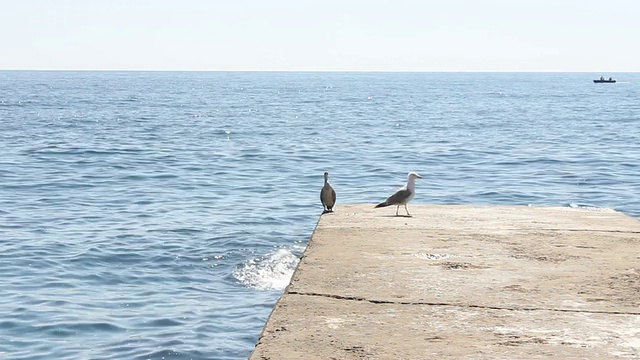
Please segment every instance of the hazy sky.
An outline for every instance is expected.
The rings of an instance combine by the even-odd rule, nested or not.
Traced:
[[[0,69],[129,69],[152,70],[307,70],[406,71],[578,71],[615,72],[640,71],[640,0],[439,0],[360,0],[172,0],[0,0]]]

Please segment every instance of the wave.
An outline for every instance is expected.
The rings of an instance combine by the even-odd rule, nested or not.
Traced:
[[[263,290],[284,290],[289,283],[300,259],[296,253],[301,252],[303,248],[300,245],[289,249],[283,248],[278,250],[263,257],[249,260],[233,272],[233,276],[245,286],[256,289]]]

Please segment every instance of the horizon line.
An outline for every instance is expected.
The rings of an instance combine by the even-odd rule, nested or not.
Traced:
[[[264,73],[640,73],[640,70],[634,71],[584,71],[542,70],[256,70],[258,69],[248,70],[237,69],[233,70],[197,69],[60,69],[0,69],[0,71],[39,71],[44,72],[48,71],[55,72],[62,72],[66,71],[71,72],[233,72],[237,73],[241,72]]]

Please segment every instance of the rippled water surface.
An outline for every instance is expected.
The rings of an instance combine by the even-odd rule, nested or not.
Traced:
[[[423,174],[414,203],[459,204],[463,203],[607,207],[640,217],[640,189],[640,74],[604,74],[619,79],[617,84],[592,84],[598,74],[491,74],[127,72],[0,72],[0,359],[247,359],[275,301],[284,289],[322,210],[319,199],[323,171],[329,171],[340,203],[376,203],[405,181],[408,170]]]

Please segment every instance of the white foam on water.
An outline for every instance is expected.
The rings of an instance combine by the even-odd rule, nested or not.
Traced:
[[[289,284],[291,277],[299,261],[299,257],[293,253],[302,250],[297,248],[282,248],[263,257],[249,260],[233,272],[233,276],[245,286],[261,290],[283,290]]]
[[[617,211],[611,208],[597,206],[583,205],[572,203],[571,203],[567,205],[572,208],[577,208],[589,211],[598,212],[615,212]]]

